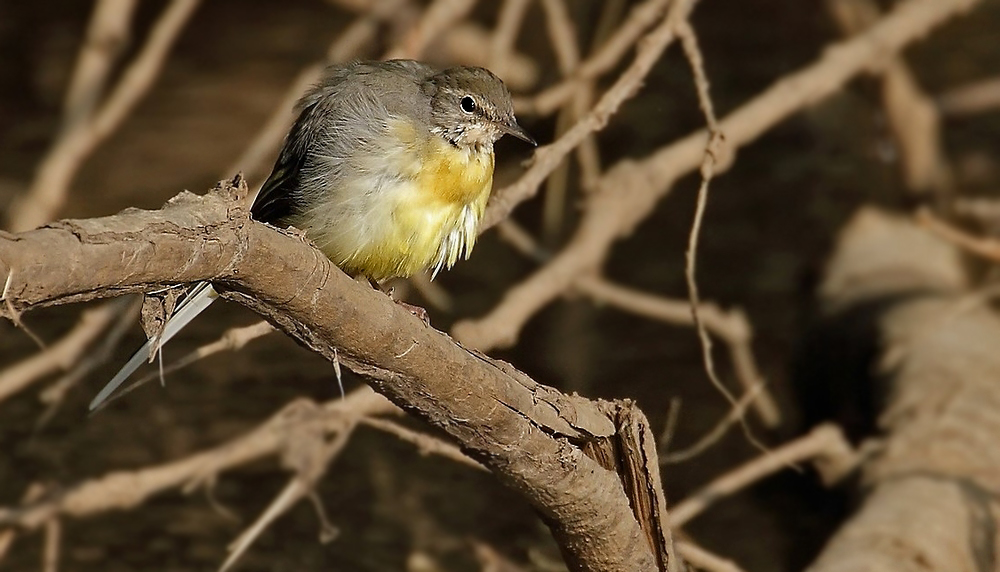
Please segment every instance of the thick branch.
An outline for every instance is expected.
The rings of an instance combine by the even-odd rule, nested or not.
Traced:
[[[128,210],[116,216],[97,219],[65,221],[22,234],[0,234],[0,271],[6,278],[4,314],[52,304],[146,290],[171,284],[211,279],[225,295],[247,304],[307,346],[332,360],[337,352],[340,362],[369,378],[376,389],[401,406],[452,435],[467,453],[491,469],[508,485],[525,495],[549,522],[569,561],[579,570],[658,570],[651,548],[630,507],[620,477],[584,453],[582,447],[603,448],[614,437],[616,426],[597,404],[540,385],[507,364],[464,349],[393,302],[382,293],[355,282],[298,237],[249,220],[246,208],[246,188],[226,185],[201,198],[184,192],[159,211]]]
[[[1000,318],[979,296],[962,294],[967,277],[958,251],[910,222],[869,209],[856,215],[841,234],[821,290],[824,305],[834,311],[830,328],[841,324],[835,316],[864,316],[878,326],[873,333],[882,349],[880,371],[888,375],[887,404],[878,421],[884,433],[880,454],[862,466],[864,482],[870,493],[859,510],[833,538],[810,570],[814,572],[864,571],[972,571],[996,569],[997,501],[1000,496],[1000,389],[995,378],[1000,366]],[[860,344],[875,343],[851,329],[843,332]],[[841,349],[832,359],[851,354],[851,349]]]

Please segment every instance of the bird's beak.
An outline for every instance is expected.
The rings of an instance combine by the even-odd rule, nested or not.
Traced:
[[[518,138],[536,147],[537,143],[531,135],[514,121],[513,120],[509,123],[498,122],[497,125],[500,130],[506,134],[508,134]]]

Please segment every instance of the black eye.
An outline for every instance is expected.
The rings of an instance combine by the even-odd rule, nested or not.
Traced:
[[[470,96],[466,96],[462,98],[460,103],[462,110],[466,113],[473,113],[476,109],[476,103],[474,99]]]

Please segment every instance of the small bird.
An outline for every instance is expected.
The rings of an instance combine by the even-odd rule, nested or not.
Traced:
[[[510,94],[501,80],[485,68],[460,66],[441,70],[411,59],[356,63],[328,68],[323,79],[299,101],[299,116],[292,127],[272,171],[250,209],[253,219],[282,227],[293,226],[301,230],[335,264],[353,277],[363,276],[376,283],[430,269],[433,276],[471,254],[492,186],[495,142],[507,133],[536,146],[536,142],[516,121]],[[147,341],[90,403],[90,410],[97,408],[144,362],[219,296],[207,281],[192,288],[158,336]]]

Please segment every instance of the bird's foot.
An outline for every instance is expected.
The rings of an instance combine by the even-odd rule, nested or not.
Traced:
[[[420,306],[410,304],[401,300],[397,300],[394,296],[394,288],[390,286],[387,289],[379,286],[375,286],[388,296],[398,305],[402,307],[421,320],[425,325],[430,326],[430,320],[429,315],[426,309]]]
[[[426,309],[420,306],[414,305],[398,300],[393,299],[395,303],[401,306],[415,316],[422,320],[426,326],[430,326],[430,320],[429,315]]]

